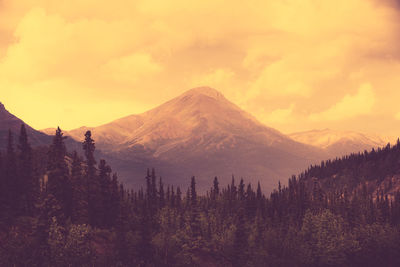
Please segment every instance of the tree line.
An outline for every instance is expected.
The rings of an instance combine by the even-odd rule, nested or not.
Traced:
[[[383,192],[373,194],[367,190],[366,178],[357,173],[346,173],[346,178],[354,175],[359,184],[350,191],[344,187],[337,190],[326,190],[321,181],[344,170],[363,169],[358,162],[374,163],[375,169],[389,161],[387,155],[399,153],[399,145],[383,149],[372,159],[370,154],[346,158],[340,160],[340,167],[331,163],[310,167],[307,172],[291,177],[285,186],[280,185],[268,196],[264,195],[259,185],[246,184],[243,179],[238,180],[233,177],[231,183],[224,186],[220,185],[217,177],[210,179],[210,188],[205,195],[197,195],[195,177],[191,177],[189,186],[186,190],[163,183],[162,178],[157,176],[154,169],[148,169],[143,178],[145,183],[144,188],[130,189],[124,188],[111,168],[104,160],[97,161],[94,156],[95,144],[90,131],[86,132],[82,145],[84,157],[75,152],[68,153],[62,131],[58,128],[49,148],[31,148],[24,124],[15,143],[13,133],[9,133],[7,148],[1,155],[0,172],[0,266],[243,266],[399,266],[400,238],[400,193],[390,197]],[[397,165],[390,161],[393,167],[392,174],[397,172]]]

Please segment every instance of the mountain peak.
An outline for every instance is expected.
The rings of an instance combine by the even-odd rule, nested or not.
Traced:
[[[205,86],[201,87],[199,87],[193,88],[185,92],[182,96],[188,96],[203,95],[216,99],[225,99],[225,98],[222,93],[213,88]]]

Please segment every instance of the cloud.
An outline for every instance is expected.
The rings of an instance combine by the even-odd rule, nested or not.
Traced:
[[[115,80],[119,82],[124,82],[132,84],[147,76],[148,77],[157,73],[162,70],[162,66],[154,61],[150,55],[145,53],[134,53],[129,55],[115,59],[113,59],[108,62],[103,66],[103,70],[105,74],[111,76]]]
[[[228,69],[225,69],[219,68],[214,70],[213,70],[202,75],[195,75],[193,78],[192,83],[192,87],[204,86],[205,85],[210,86],[216,88],[227,88],[228,84],[227,83],[231,81],[235,74],[232,70]]]
[[[294,104],[293,104],[289,106],[291,107],[285,108],[280,108],[276,109],[271,112],[265,117],[264,122],[268,124],[272,123],[283,124],[292,122],[294,118],[293,109],[294,111]]]
[[[47,92],[60,88],[69,94],[92,100],[91,112],[104,119],[109,117],[103,107],[95,108],[96,103],[112,102],[120,114],[136,113],[157,105],[194,86],[209,85],[219,90],[226,96],[261,120],[284,131],[296,131],[300,128],[332,127],[321,123],[329,117],[329,123],[342,122],[344,127],[353,127],[357,122],[350,122],[344,114],[368,114],[370,102],[361,107],[354,105],[354,111],[343,112],[345,104],[331,103],[345,96],[352,100],[360,93],[350,94],[349,88],[356,88],[367,80],[375,86],[373,105],[380,115],[392,118],[397,106],[400,62],[399,9],[394,0],[340,0],[336,1],[294,0],[238,1],[208,0],[195,2],[176,0],[165,2],[157,0],[116,0],[112,2],[88,0],[53,1],[47,0],[2,0],[0,7],[0,92],[5,103],[15,101],[14,95],[22,96],[45,92],[41,97],[49,110],[53,107],[49,103],[61,101],[56,95]],[[15,110],[22,117],[31,117],[35,127],[42,128],[54,126],[55,118],[47,115],[45,106],[39,110],[27,98],[16,105]],[[89,116],[73,118],[60,114],[67,128],[103,123]],[[83,106],[79,112],[89,112]]]
[[[372,87],[370,83],[365,83],[360,86],[358,90],[357,94],[353,95],[346,94],[340,101],[328,109],[319,113],[312,114],[308,117],[312,121],[334,121],[346,119],[368,114],[371,113],[375,102],[375,95]]]

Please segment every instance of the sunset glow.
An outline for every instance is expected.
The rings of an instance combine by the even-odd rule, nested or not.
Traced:
[[[158,1],[154,0],[138,1],[116,0],[111,2],[87,0],[66,1],[26,0],[0,0],[0,101],[14,114],[37,129],[60,126],[66,129],[99,125],[127,115],[146,111],[194,87],[206,85],[215,88],[239,106],[254,115],[262,122],[286,133],[317,128],[328,128],[397,135],[400,130],[400,35],[400,8],[394,0],[354,0],[320,1],[311,0],[245,1]]]

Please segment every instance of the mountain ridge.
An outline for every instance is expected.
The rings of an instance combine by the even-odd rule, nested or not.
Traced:
[[[215,176],[223,177],[220,182],[226,183],[230,180],[232,175],[250,177],[254,185],[259,179],[270,189],[277,184],[278,180],[284,180],[291,175],[326,157],[319,149],[295,141],[280,132],[261,123],[253,116],[228,100],[218,91],[209,87],[199,87],[191,89],[176,97],[144,113],[127,116],[97,127],[82,127],[65,133],[80,141],[85,131],[91,130],[97,147],[115,159],[115,163],[118,168],[128,170],[137,177],[142,177],[146,167],[156,167],[166,180],[170,177],[172,185],[178,180],[187,179],[191,176],[199,177],[198,181],[200,185],[209,183],[204,181]],[[123,171],[124,175],[128,175],[129,171]],[[135,168],[127,166],[134,164]],[[143,168],[140,172],[136,168]]]
[[[352,131],[341,131],[327,128],[325,129],[316,129],[308,131],[299,132],[288,134],[289,137],[299,142],[307,144],[323,149],[328,153],[330,157],[342,156],[348,154],[360,152],[374,148],[385,146],[388,143],[395,143],[395,138],[386,137],[374,134],[369,134]]]
[[[31,144],[35,146],[40,146],[48,144],[50,142],[51,138],[45,134],[39,131],[37,131],[28,125],[22,120],[18,118],[7,110],[2,102],[0,102],[0,149],[5,149],[7,142],[9,129],[14,136],[14,140],[16,140],[16,136],[18,136],[20,131],[21,125],[24,124],[26,128],[27,134],[29,135]]]

